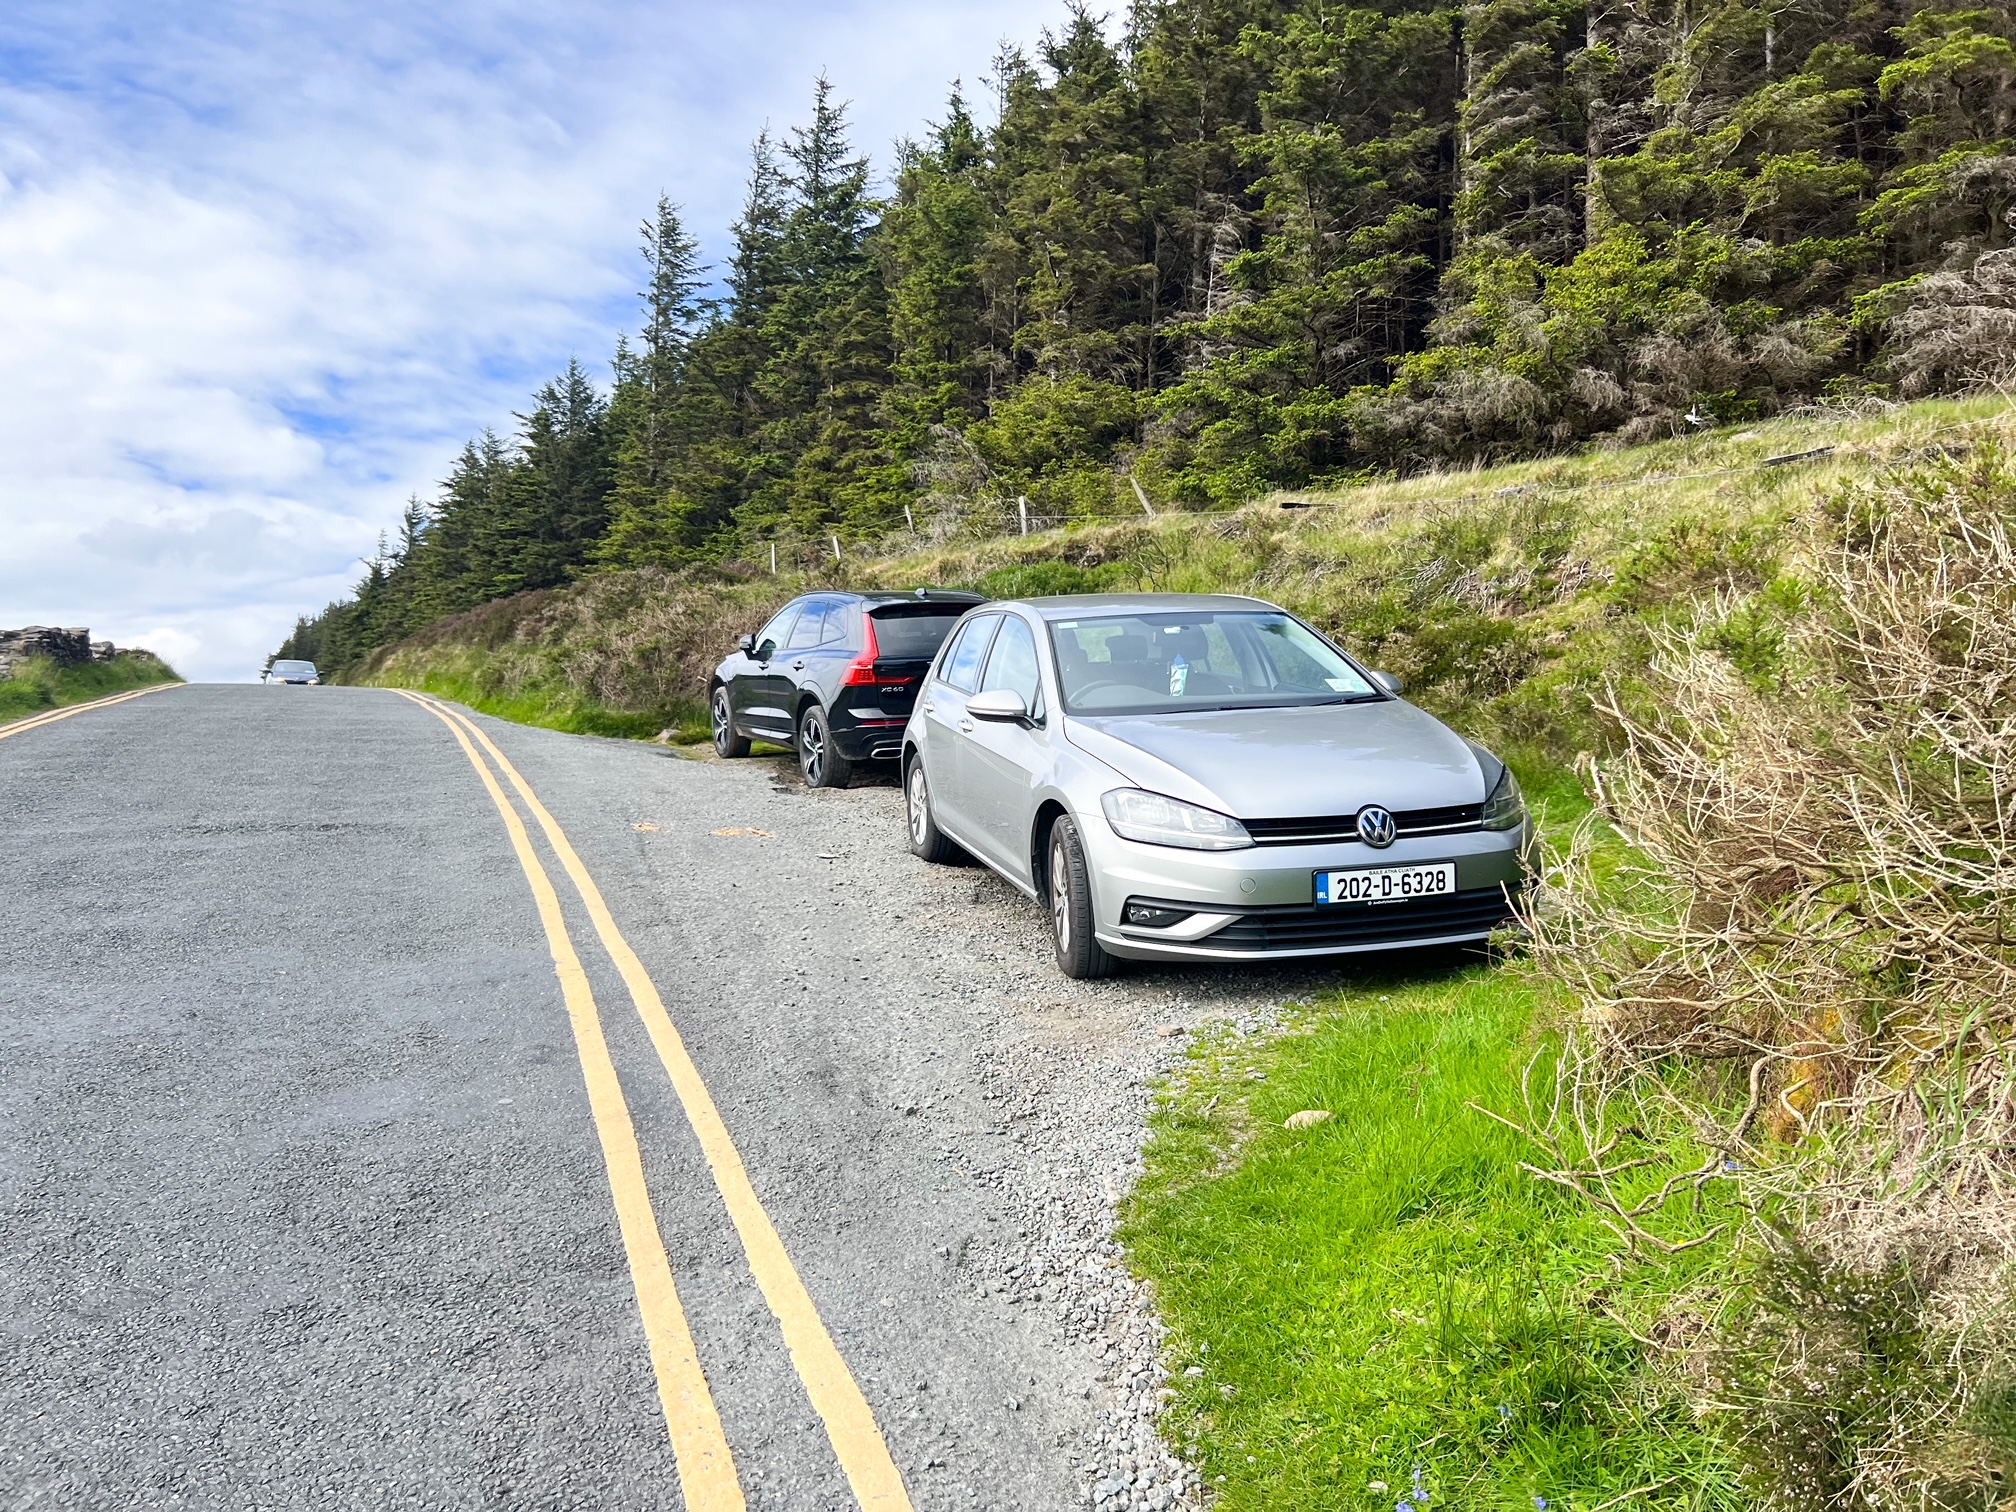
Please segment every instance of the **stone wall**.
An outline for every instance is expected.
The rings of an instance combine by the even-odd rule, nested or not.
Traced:
[[[61,665],[110,660],[120,652],[111,641],[92,641],[86,627],[65,628],[30,626],[14,630],[0,630],[0,677],[12,676],[18,664],[35,657],[44,657]]]

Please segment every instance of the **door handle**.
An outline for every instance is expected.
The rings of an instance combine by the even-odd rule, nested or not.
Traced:
[[[962,732],[971,732],[974,728],[974,722],[970,719],[962,718],[959,722],[959,727]]]
[[[801,659],[793,662],[792,666],[794,670],[803,670],[805,666],[805,662]]]

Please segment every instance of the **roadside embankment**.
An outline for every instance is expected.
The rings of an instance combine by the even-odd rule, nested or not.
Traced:
[[[734,641],[785,599],[813,587],[976,586],[999,595],[1113,589],[1252,593],[1282,603],[1336,635],[1349,649],[1408,680],[1411,698],[1472,732],[1560,767],[1605,739],[1590,696],[1643,662],[1646,630],[1700,595],[1766,580],[1787,548],[1786,523],[1820,490],[1916,452],[1957,443],[1962,429],[2007,409],[2001,399],[1931,402],[1874,413],[1818,412],[1642,446],[1264,499],[1233,512],[1165,514],[970,542],[888,541],[882,554],[777,576],[750,565],[602,573],[565,588],[517,595],[438,622],[338,673],[338,680],[430,690],[507,718],[585,733],[648,736],[674,726],[699,739],[709,674]]]
[[[33,626],[0,632],[0,722],[132,689],[182,679],[164,661],[145,649],[118,648],[108,641],[91,641],[88,629]]]

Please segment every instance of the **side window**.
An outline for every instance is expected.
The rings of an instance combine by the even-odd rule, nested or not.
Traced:
[[[1015,615],[1005,615],[988,660],[980,691],[1009,690],[1020,694],[1032,718],[1042,718],[1042,684],[1034,635],[1026,623]]]
[[[842,644],[848,639],[853,615],[850,605],[843,603],[833,603],[828,606],[824,629],[817,644],[823,647]]]
[[[833,607],[829,601],[814,601],[807,605],[797,622],[785,646],[786,650],[800,650],[818,645],[824,632],[829,611]]]
[[[798,600],[789,604],[762,629],[755,636],[756,647],[760,652],[767,642],[774,651],[781,646],[803,607],[803,600]]]
[[[1001,619],[1000,614],[982,616],[968,622],[948,649],[941,663],[939,677],[951,686],[967,693],[975,690],[982,661]]]

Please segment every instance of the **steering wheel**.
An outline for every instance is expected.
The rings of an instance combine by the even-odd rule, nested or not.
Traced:
[[[1109,687],[1120,687],[1130,691],[1148,694],[1149,690],[1143,689],[1134,684],[1115,679],[1102,679],[1084,684],[1075,690],[1073,696],[1075,698]]]

